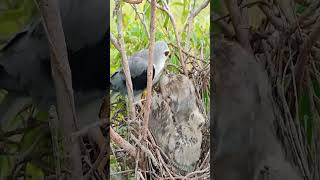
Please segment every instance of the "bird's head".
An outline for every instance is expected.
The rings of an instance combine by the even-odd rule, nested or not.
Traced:
[[[170,58],[171,58],[171,54],[168,46],[166,42],[162,41],[157,41],[155,44],[155,48],[154,50],[155,54],[154,52],[155,57],[159,57],[159,59],[157,60],[165,61]]]

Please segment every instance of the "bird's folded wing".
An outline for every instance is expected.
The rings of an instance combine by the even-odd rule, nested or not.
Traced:
[[[147,59],[142,58],[137,56],[132,56],[134,57],[130,57],[128,61],[131,75],[132,78],[135,78],[147,72],[147,70],[148,64]]]

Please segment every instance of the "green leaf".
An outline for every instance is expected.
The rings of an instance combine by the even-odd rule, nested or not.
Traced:
[[[27,178],[25,179],[30,180],[39,180],[44,179],[45,176],[44,173],[41,168],[40,168],[34,164],[32,163],[27,163],[25,170],[26,176]]]

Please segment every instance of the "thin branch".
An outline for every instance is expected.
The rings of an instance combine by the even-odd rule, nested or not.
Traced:
[[[156,4],[156,7],[161,10],[167,13],[169,17],[173,27],[173,29],[175,33],[176,42],[178,47],[179,56],[179,60],[182,67],[183,71],[186,76],[188,76],[188,72],[185,64],[184,61],[182,50],[180,36],[179,38],[176,22],[174,16],[171,12],[167,3],[165,0],[161,0],[163,7]],[[149,0],[148,0],[149,2],[151,1]]]
[[[250,52],[252,52],[252,50],[249,39],[249,26],[245,21],[240,9],[237,4],[238,1],[236,0],[226,0],[226,3],[232,22],[234,28],[238,39],[240,43],[246,49]]]
[[[55,107],[54,106],[50,106],[52,107],[49,110],[49,125],[51,132],[52,143],[54,156],[55,164],[55,171],[56,179],[60,180],[61,178],[61,163],[60,159],[61,159],[59,147],[59,140],[58,142],[59,137],[59,133],[58,128],[59,124],[58,119],[58,115]]]
[[[182,34],[184,33],[186,28],[189,23],[190,25],[190,21],[191,23],[192,21],[203,9],[207,7],[210,1],[209,0],[205,0],[198,8],[194,8],[189,14],[186,21],[183,26],[181,33]]]
[[[110,38],[112,43],[116,49],[120,52],[121,52],[121,49],[119,43],[118,43],[116,38],[115,38],[111,32],[110,33]]]
[[[130,156],[135,157],[136,157],[136,152],[137,152],[135,147],[133,146],[128,142],[124,139],[110,127],[110,137],[113,142],[117,144],[127,152]]]
[[[122,0],[125,2],[131,4],[139,4],[143,2],[143,0]]]
[[[304,77],[305,69],[305,67],[307,64],[312,47],[316,41],[320,38],[320,20],[318,20],[309,36],[306,39],[302,45],[301,48],[299,55],[297,59],[296,68],[296,79],[298,82],[298,93],[300,93],[301,88]]]
[[[142,135],[145,140],[147,138],[147,134],[149,121],[149,116],[151,109],[150,110],[151,106],[152,88],[153,66],[154,47],[155,43],[155,39],[156,19],[156,2],[155,0],[151,0],[151,6],[150,33],[149,46],[149,50],[147,79],[147,94],[145,107],[144,116],[143,131]]]
[[[127,89],[128,95],[128,102],[130,117],[131,119],[135,119],[135,108],[133,104],[133,87],[131,79],[131,75],[129,67],[128,61],[124,44],[124,37],[122,29],[122,9],[120,0],[116,0],[116,5],[115,9],[117,16],[117,20],[118,38],[118,42],[120,50],[120,53],[122,57],[122,63],[123,71],[125,76]]]

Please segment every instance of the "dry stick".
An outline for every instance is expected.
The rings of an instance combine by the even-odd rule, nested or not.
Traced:
[[[110,33],[110,38],[112,43],[116,49],[120,52],[121,50],[120,46],[117,41],[115,37],[113,36],[111,32]]]
[[[156,2],[155,0],[151,0],[151,9],[150,30],[149,49],[148,61],[147,78],[147,94],[145,107],[144,116],[143,131],[142,136],[143,134],[143,139],[147,140],[147,135],[149,120],[149,116],[151,109],[150,110],[151,106],[152,86],[153,66],[154,49],[155,41],[156,16]]]
[[[209,2],[209,0],[204,1],[198,8],[196,8],[192,9],[190,12],[184,25],[181,32],[181,37],[183,33],[184,33],[187,26],[188,24],[187,38],[185,44],[185,48],[183,49],[188,50],[189,46],[189,44],[191,36],[192,24],[193,20],[201,11],[202,10],[208,6]]]
[[[102,162],[104,158],[108,158],[104,155],[107,153],[108,148],[108,144],[105,143],[103,146],[103,149],[102,147],[101,151],[98,156],[94,163],[90,169],[87,173],[84,178],[85,180],[89,180],[92,174],[99,166],[101,162]]]
[[[187,18],[186,22],[185,22],[181,32],[182,35],[184,33],[186,28],[189,23],[189,26],[191,21],[192,23],[192,21],[203,9],[207,7],[210,1],[208,0],[204,1],[198,8],[194,8],[190,13]]]
[[[252,52],[252,50],[249,39],[249,27],[247,23],[245,23],[245,20],[243,15],[240,10],[240,9],[237,4],[237,0],[226,0],[226,3],[232,22],[234,28],[237,36],[237,38],[244,48],[250,52]]]
[[[49,43],[52,69],[52,74],[55,86],[58,107],[59,119],[61,123],[61,126],[64,137],[63,142],[65,151],[66,159],[64,162],[64,167],[71,169],[71,176],[69,175],[68,179],[81,180],[83,177],[82,167],[80,146],[78,138],[73,141],[70,137],[72,133],[77,129],[76,124],[76,116],[75,109],[73,92],[72,87],[72,80],[70,66],[69,66],[65,40],[60,15],[58,3],[56,0],[40,0],[39,3],[40,11],[42,15],[42,19]]]
[[[310,52],[312,47],[316,41],[317,41],[320,36],[320,20],[318,20],[309,36],[306,39],[302,45],[300,52],[297,59],[296,68],[296,74],[295,74],[297,82],[298,88],[298,95],[300,94],[302,86],[303,78],[304,80],[305,67],[308,61]]]
[[[59,136],[58,129],[58,123],[59,125],[58,119],[58,115],[54,106],[50,106],[52,107],[49,110],[49,124],[51,133],[52,143],[53,148],[55,165],[56,165],[55,170],[56,179],[61,179],[61,166],[60,155],[58,137]]]
[[[113,142],[117,144],[122,148],[131,156],[134,158],[136,157],[136,152],[137,152],[135,147],[133,146],[128,142],[124,139],[110,127],[110,137],[113,141]]]
[[[179,60],[181,64],[183,71],[186,76],[188,76],[188,72],[186,68],[186,66],[184,62],[184,57],[182,52],[181,41],[179,37],[177,28],[174,16],[171,12],[168,5],[165,1],[166,0],[161,0],[163,4],[164,7],[162,7],[157,4],[156,5],[157,8],[167,13],[169,17],[173,27],[175,34],[176,42],[178,46]]]
[[[142,3],[143,0],[122,0],[125,2],[131,4],[138,4]]]
[[[126,51],[124,45],[124,40],[122,28],[122,9],[120,0],[118,0],[116,3],[116,8],[118,8],[116,11],[117,16],[117,20],[118,36],[119,36],[118,39],[119,39],[118,44],[120,49],[120,53],[122,57],[122,63],[123,71],[125,75],[126,83],[128,94],[128,102],[130,118],[133,119],[131,120],[135,119],[135,108],[133,104],[133,87],[131,79],[131,75],[128,63],[128,60],[126,55]],[[113,40],[115,39],[110,39]]]
[[[138,12],[136,5],[131,5],[134,10],[136,13],[141,23],[142,23],[148,37],[149,39],[150,37],[150,33],[149,33],[145,19],[145,13],[141,13]],[[143,16],[141,18],[140,14]]]

